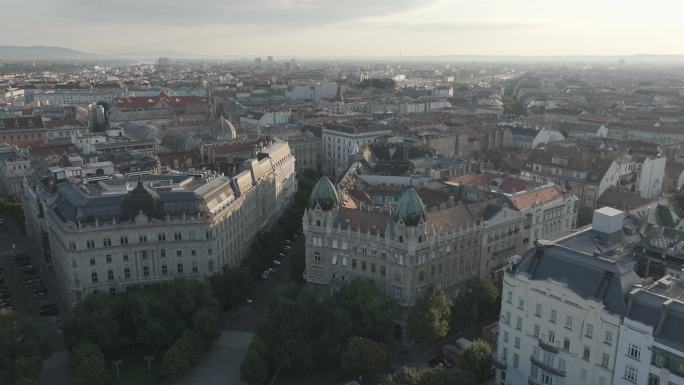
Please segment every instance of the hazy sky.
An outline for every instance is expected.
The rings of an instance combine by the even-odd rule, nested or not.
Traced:
[[[400,51],[406,56],[417,55],[473,54],[494,55],[657,54],[684,54],[684,0],[328,0],[34,0],[30,1],[0,0],[0,9],[8,11],[2,19],[4,26],[0,35],[0,45],[45,45],[60,46],[96,53],[107,53],[171,50],[207,55],[226,56],[258,56],[273,55],[277,58],[296,56],[398,56]]]

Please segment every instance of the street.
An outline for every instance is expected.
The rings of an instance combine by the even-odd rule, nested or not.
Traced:
[[[280,260],[282,264],[275,266],[276,272],[266,280],[257,280],[249,297],[254,300],[254,304],[241,306],[224,314],[221,324],[221,335],[186,375],[174,384],[179,385],[205,385],[226,384],[230,385],[243,383],[240,379],[240,364],[246,352],[254,333],[268,314],[268,307],[275,287],[288,282],[290,277],[289,267],[294,254],[298,250],[303,250],[304,236],[299,236],[286,256]]]

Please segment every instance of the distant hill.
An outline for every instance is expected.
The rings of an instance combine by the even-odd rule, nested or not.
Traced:
[[[98,58],[101,56],[93,54],[61,47],[35,46],[0,46],[0,60],[81,60]]]

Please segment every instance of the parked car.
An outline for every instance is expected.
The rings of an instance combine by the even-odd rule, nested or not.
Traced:
[[[283,252],[279,252],[278,255],[280,258],[284,258],[286,255],[287,254]]]
[[[252,299],[248,298],[245,301],[245,302],[247,305],[252,304],[253,304],[254,301]]]
[[[292,245],[292,241],[288,239],[287,239],[282,242],[286,245],[292,246],[290,245]]]
[[[265,271],[260,274],[260,278],[263,280],[265,280],[269,278],[269,272],[267,271]]]
[[[273,263],[276,265],[280,265],[281,263],[281,262],[275,259],[274,258]]]

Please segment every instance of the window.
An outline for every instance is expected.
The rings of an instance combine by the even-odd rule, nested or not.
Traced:
[[[641,348],[638,346],[633,344],[629,344],[627,355],[632,358],[636,360],[640,360],[640,356]]]
[[[582,357],[584,360],[589,361],[590,359],[590,348],[586,346],[585,346],[583,350],[583,354]]]
[[[381,265],[380,268],[380,272],[381,276],[385,276],[386,272],[385,266],[383,265]]]
[[[130,279],[130,270],[129,268],[125,268],[124,271],[124,276],[126,279]]]
[[[505,331],[504,329],[503,334],[503,341],[504,343],[508,343],[509,335],[508,331]]]
[[[570,349],[570,339],[568,338],[564,338],[563,347],[564,350],[569,351]]]
[[[400,299],[402,298],[402,288],[400,287],[396,287],[395,285],[395,298]]]
[[[518,368],[519,364],[519,355],[514,353],[513,356],[513,366],[514,368]]]
[[[179,232],[175,232],[174,235],[174,240],[179,241],[177,240],[182,240],[182,234]]]
[[[366,271],[367,267],[366,261],[361,261],[361,269],[362,271]]]
[[[141,250],[141,258],[143,259],[147,259],[147,251],[143,250],[142,252]]]
[[[501,360],[504,362],[508,361],[507,360],[507,348],[505,347],[502,348],[502,353]]]
[[[573,318],[570,316],[566,316],[565,328],[570,329],[572,329],[573,322]]]
[[[196,261],[193,261],[192,264],[192,271],[193,273],[197,273],[198,271],[198,267]]]
[[[110,288],[109,289],[109,293],[112,295],[116,294],[116,288],[112,287]]]
[[[147,242],[147,235],[145,234],[140,234],[139,237],[139,241],[142,243]]]
[[[505,319],[504,320],[506,324],[510,325],[511,321],[511,313],[510,311],[506,311]]]
[[[609,331],[606,331],[604,337],[604,343],[611,345],[612,343],[613,337],[613,333]]]
[[[128,255],[126,254],[124,254],[122,258],[123,260],[123,262],[128,262]]]
[[[316,263],[320,263],[321,261],[321,257],[320,253],[316,252],[314,254],[314,260]]]
[[[555,323],[556,323],[557,319],[557,311],[555,310],[551,310],[550,321],[550,322]]]
[[[214,264],[212,260],[208,261],[208,270],[209,272],[213,272],[214,270]]]
[[[540,382],[544,385],[552,385],[553,383],[553,379],[549,374],[543,373],[542,372],[541,379],[542,381]]]
[[[95,258],[90,258],[90,266],[94,266],[96,265],[96,261]]]
[[[507,293],[506,301],[508,304],[512,304],[512,293],[513,292],[509,291]]]
[[[182,250],[177,250],[176,255],[177,253],[177,257],[182,257]]]
[[[194,249],[192,249],[191,252],[191,256],[196,256],[197,254],[196,250]]]
[[[208,248],[207,251],[207,255],[212,255],[213,251],[212,248]]]
[[[161,258],[165,258],[166,256],[166,251],[165,249],[161,249],[160,252],[160,256]]]
[[[524,300],[523,298],[519,298],[518,301],[518,309],[523,310],[524,308]]]
[[[149,277],[149,267],[147,266],[143,266],[143,273],[144,277]]]
[[[601,366],[608,368],[609,366],[610,361],[610,357],[609,354],[605,353],[602,354],[601,362]]]
[[[111,239],[109,238],[104,238],[103,241],[103,245],[104,247],[108,247],[111,246]]]
[[[517,317],[516,324],[516,329],[518,330],[522,330],[522,319],[521,317]]]
[[[158,236],[158,240],[161,241],[165,241],[166,239],[165,233],[159,233]]]
[[[534,337],[539,337],[540,331],[540,326],[535,324],[534,326],[534,330],[533,333]]]
[[[114,280],[114,274],[112,270],[110,270],[107,272],[108,280]]]
[[[593,336],[593,325],[587,323],[585,331],[585,336],[589,338],[592,338]]]
[[[121,245],[125,245],[128,244],[128,238],[127,236],[124,236],[120,237],[120,243]]]
[[[558,369],[562,371],[565,371],[566,367],[566,363],[564,359],[559,357],[558,362]]]
[[[112,263],[112,259],[111,255],[106,255],[106,262],[107,264],[111,264]]]
[[[541,317],[542,313],[542,305],[540,304],[536,304],[535,316],[540,317]]]
[[[648,385],[660,385],[660,378],[657,376],[653,374],[649,374],[648,383]]]
[[[422,271],[420,271],[418,277],[419,282],[423,282],[424,280],[424,272]]]
[[[167,265],[162,265],[161,267],[161,271],[163,275],[167,275],[168,271]]]
[[[515,348],[520,348],[520,339],[519,337],[515,337],[515,341],[514,344]]]
[[[357,265],[358,263],[356,258],[353,258],[352,261],[352,268],[356,269],[357,267]]]
[[[98,276],[96,272],[93,272],[91,275],[91,280],[93,283],[97,283],[98,281]]]
[[[555,333],[553,331],[549,331],[548,334],[548,341],[550,344],[554,344],[555,342]]]
[[[184,264],[180,263],[178,264],[177,265],[177,272],[179,273],[183,273],[183,265]]]
[[[633,367],[628,365],[627,367],[626,365],[624,377],[627,381],[633,382],[631,383],[636,383],[637,381],[638,372],[636,368]]]
[[[86,243],[88,249],[96,247],[95,246],[95,244],[93,240],[88,240]]]

